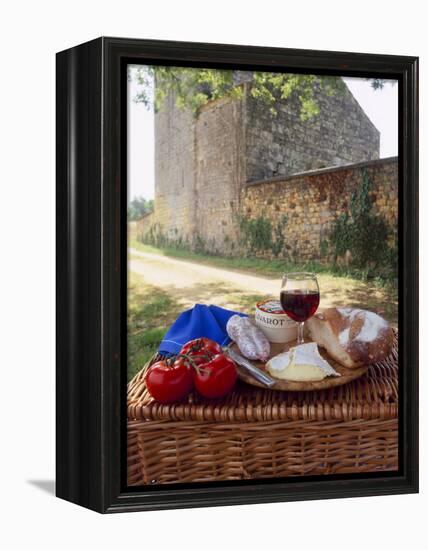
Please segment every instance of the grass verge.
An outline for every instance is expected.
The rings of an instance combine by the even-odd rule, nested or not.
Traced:
[[[168,328],[179,314],[180,309],[175,299],[171,297],[163,290],[151,285],[146,284],[143,277],[133,272],[129,272],[128,289],[128,368],[127,375],[128,381],[138,372],[157,350],[162,339]]]

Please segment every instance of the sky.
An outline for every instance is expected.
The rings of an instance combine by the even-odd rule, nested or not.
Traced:
[[[138,86],[134,78],[128,81],[128,150],[128,196],[130,200],[137,196],[142,196],[147,199],[154,199],[154,114],[152,109],[148,110],[144,104],[134,102],[133,99],[138,91]],[[131,75],[134,74],[131,68]]]
[[[358,102],[375,126],[380,132],[380,158],[384,158],[398,155],[398,85],[397,81],[391,80],[387,81],[382,90],[373,90],[369,81],[361,78],[344,78],[344,80]]]
[[[133,99],[138,91],[138,84],[132,78],[128,83],[128,168],[129,190],[128,196],[130,200],[137,196],[142,196],[147,199],[154,199],[154,115],[152,109],[148,110],[142,103],[135,103]],[[344,78],[345,82],[369,118],[380,132],[380,158],[398,155],[398,84],[394,81],[387,82],[382,90],[373,90],[369,82],[361,78]]]

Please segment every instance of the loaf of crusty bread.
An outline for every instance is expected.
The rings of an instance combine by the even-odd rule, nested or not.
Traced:
[[[329,355],[344,366],[350,368],[355,368],[380,361],[390,353],[394,338],[393,332],[386,320],[374,313],[366,310],[349,308],[328,308],[312,317],[305,323],[312,340],[325,349]]]

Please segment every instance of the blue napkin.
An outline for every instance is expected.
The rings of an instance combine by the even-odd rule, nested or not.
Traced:
[[[248,315],[242,313],[229,310],[213,305],[206,306],[197,303],[194,307],[181,313],[165,335],[159,347],[159,353],[166,355],[178,353],[183,345],[189,341],[196,338],[205,337],[212,339],[221,345],[227,345],[231,341],[226,332],[226,324],[230,317],[236,314],[245,317]]]

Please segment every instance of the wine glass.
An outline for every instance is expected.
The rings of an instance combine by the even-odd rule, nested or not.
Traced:
[[[291,319],[298,323],[297,340],[298,345],[304,342],[303,336],[304,322],[312,316],[316,311],[319,305],[320,298],[318,282],[314,273],[296,272],[294,273],[286,273],[283,278],[280,295],[280,299],[283,310]]]

